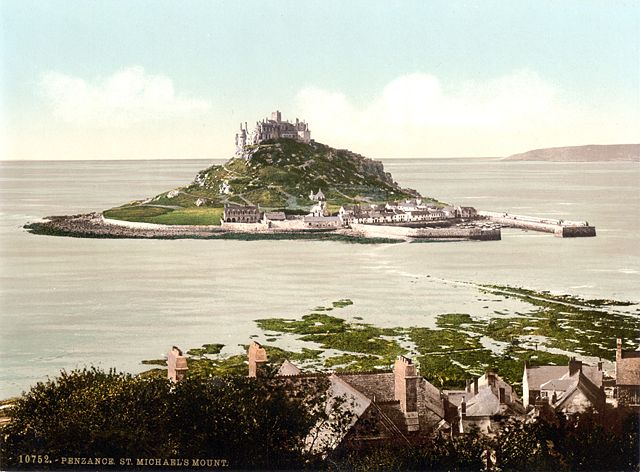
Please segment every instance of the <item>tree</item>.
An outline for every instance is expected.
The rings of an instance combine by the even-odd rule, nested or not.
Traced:
[[[323,405],[327,382],[317,381],[310,385],[298,385],[296,389],[281,379],[250,379],[238,376],[206,379],[188,378],[175,385],[162,378],[143,378],[94,368],[61,373],[58,378],[37,384],[17,401],[11,413],[12,422],[2,431],[2,468],[29,468],[20,462],[19,454],[48,454],[52,464],[30,464],[30,467],[60,469],[65,465],[54,460],[65,457],[159,458],[226,459],[232,468],[301,468],[308,458],[304,440],[314,425],[328,414]]]
[[[52,458],[59,458],[68,456],[91,457],[95,456],[114,457],[137,455],[158,456],[165,448],[164,438],[156,435],[155,431],[167,431],[169,423],[169,401],[170,383],[163,379],[142,379],[113,371],[106,372],[94,368],[62,373],[57,379],[39,383],[17,401],[11,413],[12,421],[3,431],[2,452],[3,466],[19,466],[19,454],[46,454]],[[59,468],[60,464],[53,463],[52,468]]]

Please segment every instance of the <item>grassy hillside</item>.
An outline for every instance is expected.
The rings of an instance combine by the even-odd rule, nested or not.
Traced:
[[[306,212],[312,204],[308,195],[321,189],[327,199],[327,206],[330,211],[337,211],[342,204],[365,203],[376,203],[420,196],[415,190],[401,188],[384,169],[381,162],[372,160],[346,150],[338,150],[319,143],[306,144],[287,139],[280,139],[247,148],[246,158],[234,158],[221,165],[215,165],[199,172],[191,184],[166,192],[142,202],[134,202],[106,211],[105,216],[122,220],[172,224],[219,224],[220,210],[227,202],[242,204],[258,204],[264,209],[283,209],[289,212]],[[204,199],[200,207],[196,206],[197,199]]]

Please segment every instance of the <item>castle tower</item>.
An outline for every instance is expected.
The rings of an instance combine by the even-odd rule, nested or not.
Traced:
[[[245,122],[244,129],[242,123],[240,123],[240,132],[235,135],[236,154],[241,154],[244,148],[247,143],[247,132],[248,128]]]
[[[266,140],[284,138],[291,139],[308,144],[311,142],[310,133],[307,123],[296,118],[295,123],[282,120],[281,111],[277,110],[271,113],[270,119],[265,119],[256,122],[254,128],[250,131],[246,122],[240,125],[240,132],[235,135],[236,154],[241,155],[246,145],[256,145],[261,143]]]

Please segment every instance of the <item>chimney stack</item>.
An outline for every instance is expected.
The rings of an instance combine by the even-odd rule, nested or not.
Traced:
[[[399,356],[394,365],[394,383],[395,399],[399,400],[402,413],[404,414],[408,431],[419,431],[418,404],[417,384],[419,377],[417,373],[416,367],[409,358],[403,356]]]
[[[478,379],[476,378],[474,378],[473,385],[473,391],[474,395],[477,395],[478,393]]]
[[[495,374],[491,371],[487,371],[486,375],[487,381],[488,386],[493,387],[497,386],[496,385],[496,379]]]
[[[576,360],[574,356],[569,361],[569,376],[572,376],[579,372],[581,372],[582,368],[582,362],[578,360]]]
[[[186,375],[188,368],[187,363],[187,359],[179,348],[174,345],[167,355],[168,378],[173,382],[176,383],[184,379]]]
[[[622,338],[617,338],[616,347],[616,362],[620,362],[622,359]]]
[[[266,364],[267,360],[267,355],[265,350],[258,342],[252,341],[249,347],[248,351],[249,377],[258,377],[263,375],[264,368]]]

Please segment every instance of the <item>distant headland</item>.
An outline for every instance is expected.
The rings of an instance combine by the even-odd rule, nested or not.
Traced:
[[[257,122],[251,130],[246,121],[235,136],[236,154],[222,165],[213,165],[199,172],[191,183],[139,201],[133,201],[97,214],[48,217],[43,221],[26,224],[26,229],[37,234],[102,238],[163,238],[242,239],[318,239],[373,243],[423,240],[496,240],[501,238],[500,227],[512,227],[553,233],[561,237],[595,236],[595,228],[587,223],[543,219],[497,212],[482,212],[470,207],[448,204],[431,197],[425,197],[415,190],[401,187],[384,168],[383,164],[345,149],[338,149],[313,141],[308,123],[296,118],[295,122],[284,121],[277,110],[268,118]]]
[[[581,162],[616,161],[640,161],[640,144],[616,144],[614,145],[590,145],[546,148],[533,150],[526,152],[512,155],[502,159],[508,161],[536,161]]]

